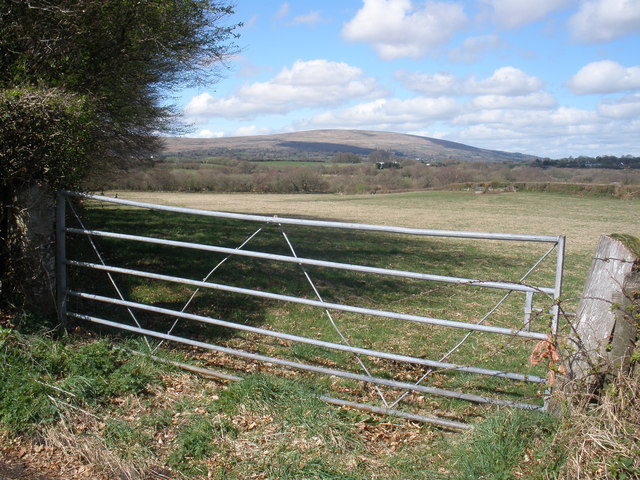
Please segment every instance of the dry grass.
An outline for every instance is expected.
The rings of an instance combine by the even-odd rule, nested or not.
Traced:
[[[599,480],[612,479],[621,480],[640,479],[640,377],[620,372],[615,380],[604,391],[595,407],[588,403],[570,414],[567,419],[568,426],[556,440],[562,444],[570,445],[562,480]],[[580,399],[568,399],[574,402]]]
[[[67,423],[61,423],[53,427],[47,428],[43,434],[46,445],[61,452],[68,458],[75,458],[84,465],[90,465],[93,470],[102,474],[107,478],[127,480],[140,480],[144,478],[144,468],[132,461],[124,460],[110,449],[107,446],[102,438],[96,435],[88,435],[79,433]],[[88,422],[84,418],[79,424],[86,428]]]

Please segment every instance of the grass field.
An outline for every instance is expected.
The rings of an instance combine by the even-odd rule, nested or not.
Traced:
[[[473,194],[462,192],[435,192],[359,196],[195,194],[114,192],[121,198],[203,209],[437,229],[568,236],[563,306],[571,311],[580,293],[599,235],[610,233],[640,234],[640,201],[529,193]],[[375,426],[370,431],[397,443],[374,442],[364,426],[362,435],[355,435],[350,425],[361,424],[363,416],[337,418],[320,408],[329,423],[301,421],[304,415],[280,397],[292,396],[308,414],[319,407],[301,399],[307,395],[275,380],[255,380],[224,395],[236,399],[221,410],[200,397],[193,399],[189,409],[200,409],[217,418],[218,424],[196,425],[195,420],[183,429],[183,436],[206,436],[213,427],[223,439],[219,450],[203,452],[200,459],[182,464],[178,453],[174,464],[185,471],[222,460],[241,444],[254,446],[249,459],[261,459],[263,478],[422,478],[426,469],[446,479],[450,472],[445,438],[427,426],[420,429]],[[535,244],[531,250],[515,243],[412,238],[377,234],[318,232],[303,228],[286,228],[299,255],[336,261],[502,281],[516,281],[548,247]],[[366,277],[361,275],[308,269],[325,300],[417,314],[475,322],[503,295],[499,292]],[[257,229],[257,224],[196,218],[188,221],[175,215],[120,207],[91,205],[85,210],[89,227],[236,247]],[[244,324],[340,343],[339,335],[320,311],[305,307],[212,292],[200,292],[188,310]],[[334,318],[344,336],[355,345],[436,359],[459,341],[464,332],[361,318],[343,312]],[[201,280],[223,257],[195,252],[178,253],[167,247],[129,245],[103,239],[98,244],[109,263]],[[262,337],[249,333],[233,334],[218,327],[203,327],[180,321],[176,334],[211,340],[235,348],[333,367],[340,365],[359,371],[351,355]],[[475,333],[448,361],[545,375],[545,368],[528,366],[528,357],[535,343]],[[280,267],[233,259],[225,263],[212,280],[255,289],[310,296],[309,288],[296,266]],[[428,385],[540,403],[541,387],[452,372],[437,372],[428,378]],[[410,411],[477,423],[494,410],[460,402],[411,393],[401,405]],[[116,277],[127,298],[179,309],[191,292],[190,288],[145,280]],[[323,379],[282,371],[285,378],[296,378],[312,391],[337,390],[342,397],[374,402],[377,395],[371,386],[329,378]],[[280,369],[251,362],[233,361],[221,355],[188,350],[191,360],[213,368],[236,367],[245,372],[270,374]],[[366,360],[373,374],[414,382],[425,368],[402,366],[385,361]],[[522,298],[510,298],[491,319],[490,324],[517,327],[522,320]],[[289,254],[277,227],[258,235],[247,248]],[[554,264],[553,258],[527,282],[548,283]],[[250,461],[239,459],[227,478],[243,478]],[[167,329],[171,323],[152,315],[140,316],[141,322]],[[113,296],[111,288],[99,274],[94,283],[97,292]],[[290,460],[280,460],[272,473],[267,473],[266,459],[279,456]],[[90,251],[79,244],[75,254],[95,262]],[[301,438],[291,431],[303,422],[305,433]],[[232,423],[237,416],[251,419],[247,425]],[[299,465],[288,474],[282,470],[287,462]],[[346,453],[349,449],[366,459],[363,463]],[[103,315],[105,307],[83,306]],[[543,329],[547,318],[540,316],[536,327]],[[84,275],[72,281],[90,283]],[[433,451],[417,460],[424,448]],[[273,432],[274,422],[284,429]],[[399,392],[385,391],[391,398]],[[269,438],[279,439],[269,447]]]

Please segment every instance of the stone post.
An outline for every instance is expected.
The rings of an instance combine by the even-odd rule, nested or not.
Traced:
[[[34,184],[22,189],[18,194],[18,203],[23,209],[21,227],[24,237],[24,260],[28,268],[24,279],[27,298],[27,307],[33,312],[43,316],[54,318],[56,314],[55,251],[55,195],[51,190],[36,184]]]

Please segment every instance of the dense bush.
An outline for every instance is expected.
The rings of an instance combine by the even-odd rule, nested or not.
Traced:
[[[57,89],[16,88],[7,90],[0,90],[0,180],[4,194],[23,185],[35,182],[41,182],[55,188],[65,185],[74,185],[86,172],[89,152],[95,133],[95,112],[85,97],[67,93]]]
[[[26,279],[28,271],[33,268],[28,262],[30,255],[25,237],[26,233],[24,203],[18,199],[28,187],[38,184],[52,189],[77,185],[79,181],[86,173],[89,162],[90,149],[95,133],[95,113],[90,102],[83,96],[69,94],[57,89],[17,89],[0,90],[0,303],[0,308],[19,305],[24,297],[25,284],[17,279]]]

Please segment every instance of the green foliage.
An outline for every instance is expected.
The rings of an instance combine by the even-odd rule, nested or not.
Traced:
[[[145,458],[149,456],[151,451],[149,446],[153,439],[136,425],[119,419],[108,419],[105,426],[104,437],[106,444],[120,452],[123,457],[131,459],[134,458]]]
[[[201,156],[191,152],[179,156],[160,157],[152,166],[142,164],[130,170],[124,179],[122,175],[104,176],[95,179],[95,188],[105,190],[196,191],[274,193],[385,193],[411,190],[434,189],[462,190],[479,193],[497,193],[519,191],[559,193],[584,196],[635,198],[640,196],[640,170],[574,169],[551,168],[547,169],[534,168],[526,164],[510,165],[502,163],[466,162],[427,165],[410,159],[399,160],[392,168],[376,169],[374,163],[367,161],[360,163],[340,163],[324,160],[314,161],[281,155],[268,160],[259,160],[258,154],[239,159],[231,156],[217,157],[213,164],[210,156]],[[300,188],[300,182],[291,181],[303,174],[312,179],[306,181],[308,189]]]
[[[42,182],[54,188],[71,187],[77,185],[81,176],[85,174],[95,125],[95,111],[86,97],[72,94],[56,89],[16,88],[0,91],[0,180],[2,187],[6,189],[35,182]]]
[[[27,216],[22,205],[18,199],[27,187],[35,183],[46,185],[52,188],[68,188],[78,185],[80,180],[86,173],[89,162],[89,156],[95,130],[95,112],[86,97],[70,94],[58,89],[14,88],[0,91],[0,283],[2,290],[0,310],[9,306],[20,307],[26,295],[24,291],[34,267],[32,258],[35,252],[30,250],[25,239],[27,233],[25,223]]]
[[[338,433],[345,435],[345,440],[349,442],[348,428],[344,419],[354,415],[353,412],[336,410],[321,400],[318,386],[305,382],[302,378],[288,379],[263,375],[251,375],[231,385],[221,396],[218,405],[226,412],[232,414],[237,413],[239,408],[243,406],[253,411],[267,412],[282,421],[286,427],[292,424],[304,429],[305,435],[309,437],[318,436],[329,438]]]
[[[620,157],[608,155],[594,157],[582,156],[575,158],[572,157],[553,160],[547,158],[543,159],[537,159],[532,162],[532,166],[544,168],[552,167],[567,168],[583,168],[628,169],[640,169],[640,157],[635,157],[631,155],[627,155]]]

